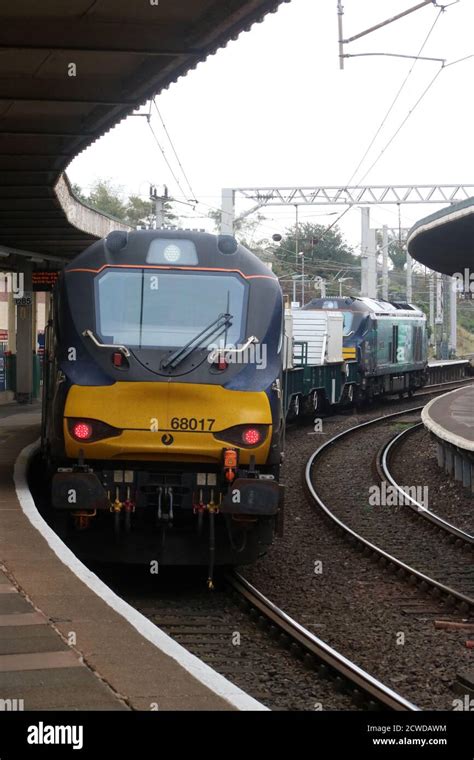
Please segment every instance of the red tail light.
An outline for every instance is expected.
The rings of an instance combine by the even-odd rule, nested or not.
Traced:
[[[86,422],[76,422],[73,426],[71,431],[74,438],[78,440],[86,440],[91,438],[93,432],[92,425]]]
[[[112,353],[112,362],[113,366],[117,369],[125,370],[129,369],[130,365],[127,359],[122,352],[117,351]]]
[[[221,354],[214,352],[210,355],[213,356],[212,366],[215,370],[222,371],[226,370],[229,365],[226,359],[225,354]]]
[[[249,446],[253,446],[257,445],[260,441],[262,437],[260,432],[257,428],[251,427],[244,430],[242,434],[242,439],[243,443]]]
[[[119,436],[123,431],[99,420],[89,419],[67,418],[68,430],[70,434],[76,441],[87,442],[93,442],[102,439]]]
[[[218,440],[231,444],[241,448],[253,448],[262,444],[267,438],[269,431],[269,425],[258,424],[252,425],[238,425],[213,433],[214,437]]]

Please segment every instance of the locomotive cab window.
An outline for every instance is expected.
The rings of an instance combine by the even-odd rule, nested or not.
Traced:
[[[198,347],[205,348],[217,345],[237,345],[242,338],[245,326],[244,320],[247,286],[238,275],[195,272],[172,272],[160,270],[139,269],[135,270],[109,270],[95,280],[95,295],[97,322],[96,329],[103,343],[121,344],[138,348],[178,348],[184,346],[222,314],[230,314],[231,318],[225,332],[219,335],[212,334]]]
[[[352,325],[354,318],[354,313],[349,311],[343,311],[343,336],[349,336],[353,331]]]
[[[358,332],[362,322],[364,318],[363,314],[351,311],[345,310],[342,311],[343,317],[343,333],[344,337],[349,337],[349,336]]]

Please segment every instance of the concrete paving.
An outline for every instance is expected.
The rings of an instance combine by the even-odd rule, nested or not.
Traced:
[[[474,386],[470,386],[456,390],[434,399],[422,410],[422,420],[426,428],[437,437],[455,446],[468,451],[474,451]]]
[[[70,648],[44,615],[36,610],[5,572],[0,571],[0,708],[7,710],[19,704],[25,709],[68,710],[88,709],[123,710],[129,709],[123,700],[83,662],[79,653]],[[76,677],[76,669],[81,671]]]

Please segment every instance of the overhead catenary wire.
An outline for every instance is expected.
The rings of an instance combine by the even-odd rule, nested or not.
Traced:
[[[327,226],[321,235],[318,239],[318,243],[322,241],[331,229],[333,229],[344,216],[353,208],[355,204],[349,204],[337,217],[332,223]],[[197,200],[197,205],[202,205],[213,211],[216,211],[222,214],[223,208],[201,201]],[[218,197],[216,196],[205,196],[208,197]],[[268,225],[263,225],[261,226],[267,226],[269,229]]]
[[[401,54],[386,52],[368,52],[364,53],[350,54],[345,55],[346,58],[365,57],[393,57],[398,58],[411,59],[415,61],[415,62],[420,60],[434,62],[445,63],[446,59],[441,58],[437,57],[429,57],[416,55]]]
[[[322,233],[318,238],[317,242],[314,246],[315,249],[319,243],[323,240],[328,233],[349,210],[354,207],[352,203],[340,214],[339,214],[337,219],[329,225],[323,229]],[[272,221],[265,217],[264,219],[260,220],[256,223],[256,227],[260,226],[268,230],[275,230],[269,225],[264,222]],[[284,249],[281,245],[278,250],[289,252],[289,249]],[[290,253],[294,254],[294,250]]]
[[[188,186],[193,197],[196,197],[193,191],[168,131],[155,101],[153,101],[155,107],[171,146],[176,159]],[[374,142],[399,97],[417,61],[415,60],[403,82],[391,106],[374,139]],[[323,240],[330,230],[334,228],[353,206],[349,204],[339,216],[329,224],[319,239]],[[398,133],[426,93],[425,91],[409,113],[389,142],[377,158],[378,161],[385,151],[396,137]],[[419,56],[421,59],[421,54],[445,6],[436,6],[440,9],[419,51]],[[217,211],[223,211],[220,207],[207,204],[202,204]],[[252,229],[252,240],[253,240],[261,223]],[[368,171],[371,171],[376,162],[374,162]],[[357,172],[361,165],[361,161],[355,171]],[[179,185],[184,197],[187,197],[182,190],[181,185]],[[367,154],[368,150],[362,158],[362,163]],[[372,147],[373,143],[372,141],[368,149]],[[203,201],[197,201],[199,204]]]
[[[269,222],[275,221],[277,223],[286,216],[289,217],[288,213],[272,217],[266,217],[256,222],[257,227],[262,227],[274,233],[274,228],[270,226]],[[355,204],[349,204],[333,223],[330,224],[324,231],[319,240],[322,240],[329,230],[335,226],[338,222]],[[202,200],[197,200],[196,205],[204,206],[211,211],[222,213],[221,207],[208,203]],[[306,217],[321,217],[334,215],[339,212],[329,211],[327,212],[315,212],[311,214],[305,214]],[[221,198],[217,195],[200,195],[201,198]],[[211,218],[208,216],[206,217],[198,215],[195,218],[200,219]]]
[[[347,183],[349,186],[352,182],[373,146],[386,123],[401,95],[417,63],[418,59],[423,51],[444,9],[440,9],[425,38],[419,50],[416,58],[410,68],[388,109],[379,126],[374,134],[356,168]],[[357,182],[362,182],[362,179]]]
[[[153,104],[163,127],[163,129],[167,137],[176,160],[191,194],[191,198],[187,200],[197,202],[197,198],[194,192],[183,166],[166,125],[156,102],[156,98],[153,98]]]
[[[179,180],[176,176],[174,172],[163,148],[154,130],[150,120],[147,120],[148,125],[156,143],[161,152],[175,182],[183,195],[185,195],[182,187]]]
[[[264,219],[258,221],[256,228],[263,228],[265,235],[271,234],[275,232],[275,228],[272,224],[273,221],[277,225],[282,222],[286,224],[288,220],[294,218],[294,214],[288,214],[284,213],[273,216],[265,216]],[[338,212],[331,211],[323,212],[305,213],[304,217],[301,221],[302,225],[306,221],[315,217],[321,217],[334,215]],[[180,218],[208,220],[212,218],[207,214],[196,214],[193,216],[185,216]],[[198,201],[197,205],[203,206],[210,210],[220,212],[221,210],[218,206],[214,206],[203,201]],[[398,214],[387,206],[376,206],[385,212],[392,214]],[[416,220],[404,214],[404,217],[408,222],[415,223]],[[360,248],[360,244],[350,244],[353,250]],[[213,198],[218,198],[221,196],[215,195],[200,196],[200,197]],[[351,206],[344,211],[350,210]],[[381,227],[383,222],[379,221]]]
[[[470,55],[447,64],[445,60],[414,104],[410,109],[401,123],[370,166],[364,174],[358,181],[359,184],[363,182],[396,138],[410,117],[427,94],[435,83],[442,71],[448,67],[467,60]],[[458,0],[448,5],[440,6],[440,11],[428,35],[428,39],[433,29],[441,14],[451,5],[457,4]],[[422,49],[426,43],[425,39]]]
[[[470,54],[455,60],[444,65],[444,69],[449,67],[463,62],[470,59],[474,58],[474,54]]]
[[[308,275],[313,276],[319,271],[325,271],[329,274],[339,270],[343,266],[345,270],[357,273],[361,271],[361,264],[352,264],[346,261],[319,259],[311,259],[308,253],[305,262],[305,268]],[[277,260],[287,253],[293,255],[294,251],[280,246],[277,251],[263,251],[262,255],[268,254],[272,260]],[[354,206],[350,205],[344,211],[334,222],[325,229],[318,242],[322,240],[329,230],[329,228],[334,226],[342,216],[350,210]],[[274,228],[267,223],[272,220],[266,217],[262,220],[259,220],[256,227],[261,226],[272,232]],[[198,200],[198,205],[202,205],[211,210],[220,212],[221,208]],[[206,216],[195,215],[197,216],[186,216],[187,219],[210,219]],[[352,251],[360,248],[360,244],[351,247]],[[217,198],[220,196],[208,195],[207,198]],[[285,263],[285,259],[280,259],[280,263]],[[285,277],[292,275],[282,275]]]
[[[359,182],[363,182],[364,180],[376,165],[393,142],[416,109],[435,83],[439,76],[443,70],[442,66],[436,73],[410,110],[391,137],[362,177],[360,178]]]

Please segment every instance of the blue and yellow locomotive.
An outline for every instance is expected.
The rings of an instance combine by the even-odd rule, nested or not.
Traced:
[[[52,473],[52,505],[76,527],[74,544],[103,559],[181,564],[210,564],[210,578],[214,564],[244,564],[255,559],[272,540],[282,509],[282,487],[278,485],[283,433],[282,398],[282,295],[277,278],[258,258],[230,237],[182,230],[115,232],[90,246],[62,271],[54,296],[54,315],[48,327],[44,382],[42,452]]]
[[[387,394],[411,395],[413,391],[424,386],[426,379],[428,345],[425,313],[412,304],[387,301],[365,297],[330,297],[312,299],[303,309],[328,309],[341,311],[344,319],[343,338],[343,358],[349,362],[357,361],[356,400],[369,400],[376,396]]]

